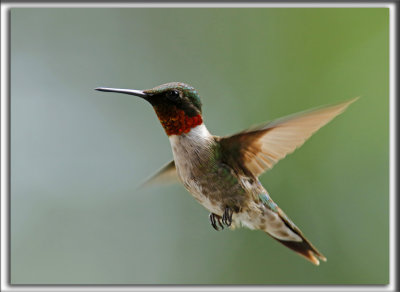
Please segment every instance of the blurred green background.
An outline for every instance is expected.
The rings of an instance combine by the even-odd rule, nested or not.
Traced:
[[[11,9],[11,279],[13,284],[386,284],[389,278],[389,174],[389,10],[380,8],[278,9],[261,8],[255,9],[132,9],[18,9]],[[210,131],[217,135],[231,134],[252,125],[313,107],[361,96],[346,112],[322,129],[303,146],[261,177],[262,182],[279,205],[327,258],[328,262],[316,267],[261,232],[244,229],[216,232],[209,224],[207,211],[179,185],[137,190],[139,184],[172,157],[169,142],[150,105],[136,97],[97,92],[92,89],[99,86],[145,89],[170,81],[181,81],[193,85],[202,95],[204,118]]]

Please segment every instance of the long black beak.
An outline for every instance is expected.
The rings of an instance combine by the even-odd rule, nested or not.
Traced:
[[[151,95],[149,94],[148,94],[141,90],[124,89],[110,88],[103,87],[99,87],[94,89],[98,91],[109,92],[122,93],[137,96],[146,99]]]

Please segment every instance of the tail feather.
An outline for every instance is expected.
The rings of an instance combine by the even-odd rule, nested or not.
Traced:
[[[282,210],[278,206],[278,214],[281,219],[286,226],[288,228],[302,239],[301,241],[296,241],[277,239],[274,235],[269,233],[272,237],[287,247],[291,249],[300,255],[304,257],[312,263],[316,265],[320,264],[319,259],[326,262],[327,258],[320,253],[311,243],[311,242],[306,239],[299,228],[290,220]]]
[[[302,240],[301,242],[293,241],[287,241],[276,238],[275,237],[271,235],[271,237],[272,237],[287,247],[291,249],[300,255],[304,257],[312,263],[318,266],[320,262],[319,261],[319,260],[326,261],[326,257],[321,254],[305,237],[300,234],[299,235],[301,236]]]

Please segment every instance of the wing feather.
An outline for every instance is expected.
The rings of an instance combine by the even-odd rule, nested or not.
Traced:
[[[358,98],[353,99],[334,105],[314,109],[285,117],[260,126],[254,127],[239,133],[232,136],[221,138],[221,145],[225,154],[225,159],[232,167],[241,167],[246,174],[257,177],[274,166],[279,161],[299,147],[315,132],[345,110],[351,103],[355,102]]]
[[[179,181],[175,165],[174,160],[172,160],[164,166],[152,176],[145,181],[141,186],[142,187],[146,187],[151,185],[162,184],[177,182]]]

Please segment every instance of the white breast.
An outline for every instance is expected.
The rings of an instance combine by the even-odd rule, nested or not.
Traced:
[[[184,181],[189,178],[191,173],[196,169],[193,168],[199,167],[199,164],[206,161],[209,157],[211,149],[210,148],[213,140],[213,136],[208,131],[204,124],[202,124],[192,129],[189,133],[178,135],[173,135],[169,137],[178,174],[181,178]]]
[[[205,207],[209,210],[214,210],[215,208],[208,198],[204,195],[200,181],[204,173],[204,171],[201,166],[209,162],[210,157],[214,140],[213,136],[208,131],[204,124],[202,124],[190,130],[190,133],[179,135],[173,135],[169,137],[172,149],[178,175],[186,189]]]

